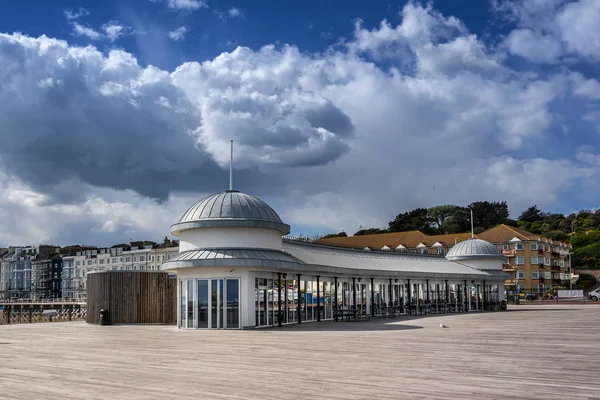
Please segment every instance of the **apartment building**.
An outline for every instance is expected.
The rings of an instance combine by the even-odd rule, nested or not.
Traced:
[[[34,264],[39,271],[42,265],[36,262],[39,260],[47,260],[51,254],[56,253],[58,247],[47,245],[40,246],[20,246],[10,247],[0,261],[0,298],[5,299],[23,298],[28,299],[35,297],[36,293],[35,288],[37,283],[33,278],[33,270]],[[48,275],[44,272],[40,272],[38,276],[40,276],[46,279]]]
[[[571,260],[570,256],[572,248],[570,244],[545,238],[522,229],[506,225],[500,225],[476,235],[478,238],[488,241],[498,246],[505,256],[504,265],[504,271],[510,273],[513,277],[511,281],[506,281],[505,286],[509,289],[518,287],[520,291],[532,291],[536,293],[544,293],[554,286],[569,284],[571,277]]]

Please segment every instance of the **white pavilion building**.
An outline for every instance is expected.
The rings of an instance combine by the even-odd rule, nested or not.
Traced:
[[[326,320],[347,316],[383,316],[432,312],[459,312],[496,309],[504,303],[504,280],[508,277],[502,270],[503,256],[496,247],[485,241],[473,238],[456,244],[445,257],[385,251],[365,251],[321,245],[283,238],[291,229],[269,205],[257,198],[234,190],[229,190],[202,199],[187,210],[178,222],[171,227],[171,232],[180,238],[179,254],[162,265],[162,269],[178,276],[178,327],[195,329],[241,329]]]

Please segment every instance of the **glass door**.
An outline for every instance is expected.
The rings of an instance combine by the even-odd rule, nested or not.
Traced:
[[[207,329],[209,326],[209,279],[199,279],[198,282],[198,314],[197,329]]]
[[[227,279],[225,288],[226,304],[226,323],[225,328],[230,329],[239,329],[240,325],[239,310],[239,288],[240,284],[238,279]]]
[[[212,279],[211,282],[211,329],[218,329],[223,328],[223,279]]]

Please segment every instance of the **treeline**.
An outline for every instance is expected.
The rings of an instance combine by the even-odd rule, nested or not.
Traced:
[[[479,201],[472,203],[465,207],[454,205],[440,205],[429,208],[419,208],[399,214],[389,223],[387,229],[376,228],[362,229],[353,234],[358,236],[372,234],[418,230],[430,235],[469,232],[471,228],[470,212],[473,211],[474,230],[476,234],[500,224],[504,224],[524,229],[528,231],[553,240],[570,242],[574,247],[573,266],[580,268],[600,268],[600,209],[595,211],[585,210],[567,215],[557,213],[545,212],[534,205],[522,211],[516,220],[509,218],[509,209],[506,201],[498,202]],[[347,236],[346,231],[335,234],[331,234],[324,237],[342,237]]]
[[[475,232],[477,233],[502,223],[509,223],[516,226],[516,221],[509,220],[509,210],[506,202],[496,202],[480,201],[471,203],[467,207],[452,205],[440,205],[429,208],[419,208],[399,214],[389,223],[387,229],[376,228],[362,229],[353,234],[357,236],[372,234],[418,230],[430,235],[439,234],[446,234],[467,232],[471,230],[471,209],[473,213]],[[326,237],[339,237],[348,236],[344,231],[337,234],[326,235]]]

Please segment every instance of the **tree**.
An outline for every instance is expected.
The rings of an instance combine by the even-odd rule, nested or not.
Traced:
[[[455,211],[458,207],[454,205],[438,205],[428,209],[428,219],[434,226],[438,231],[440,233],[447,233],[447,226],[452,220]]]
[[[520,221],[522,221],[532,223],[538,221],[543,221],[546,216],[544,212],[539,209],[538,209],[537,205],[533,205],[522,212],[518,219]]]
[[[362,229],[358,231],[354,234],[354,236],[358,236],[367,235],[384,233],[388,233],[389,231],[385,229],[375,228],[370,228],[366,229]]]
[[[474,226],[488,229],[504,222],[509,216],[508,206],[506,201],[498,202],[479,201],[471,203],[468,208],[472,209],[473,211]]]
[[[434,231],[431,227],[431,221],[428,216],[428,210],[424,208],[417,208],[417,209],[397,215],[395,219],[389,223],[389,231],[394,232],[418,230],[428,233],[434,233]]]
[[[325,239],[339,237],[347,237],[347,234],[343,231],[336,234],[329,234],[325,235],[319,239]]]
[[[470,210],[466,207],[456,207],[451,217],[449,222],[447,224],[445,233],[449,234],[460,233],[470,231],[471,224],[470,219]]]
[[[577,215],[574,212],[563,219],[559,224],[559,229],[565,233],[570,233],[575,232]]]

